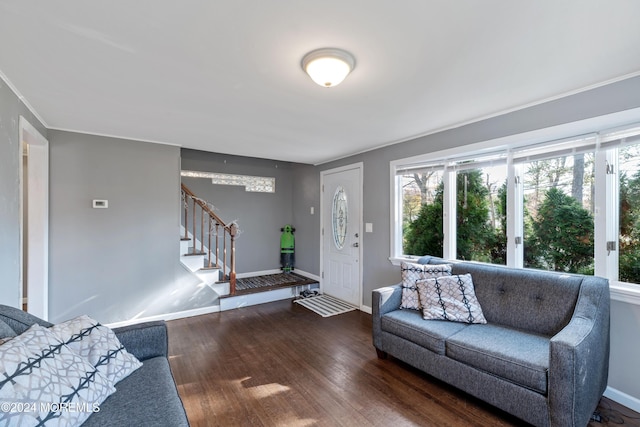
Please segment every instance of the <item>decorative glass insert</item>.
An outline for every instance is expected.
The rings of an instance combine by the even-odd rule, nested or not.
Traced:
[[[347,207],[347,197],[343,187],[339,186],[334,195],[332,209],[332,224],[333,238],[336,248],[340,250],[343,249],[347,233],[348,208]]]
[[[229,185],[244,186],[247,192],[262,192],[275,193],[275,177],[265,177],[241,175],[219,173],[181,170],[181,176],[188,177],[211,179],[213,184],[224,185]]]

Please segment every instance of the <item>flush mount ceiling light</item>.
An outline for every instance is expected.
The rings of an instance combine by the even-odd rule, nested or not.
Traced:
[[[315,82],[319,85],[325,87],[332,87],[340,84],[355,67],[355,58],[349,53],[343,50],[335,48],[323,48],[312,51],[305,55],[302,61],[302,68],[311,78]]]

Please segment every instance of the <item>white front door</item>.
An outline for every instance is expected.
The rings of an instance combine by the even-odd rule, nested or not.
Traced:
[[[322,291],[327,294],[359,307],[361,303],[361,278],[362,274],[360,260],[361,254],[362,178],[362,163],[322,172],[321,176],[322,192]]]

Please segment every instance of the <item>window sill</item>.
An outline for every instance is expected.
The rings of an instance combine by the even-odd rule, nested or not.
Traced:
[[[611,299],[617,301],[624,302],[629,304],[640,305],[640,285],[622,282],[612,281],[610,283],[610,291]]]

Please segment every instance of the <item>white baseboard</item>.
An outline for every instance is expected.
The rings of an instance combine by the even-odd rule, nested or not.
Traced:
[[[368,306],[362,305],[361,305],[359,309],[359,310],[368,314],[372,314],[372,308]]]
[[[213,313],[220,312],[220,305],[214,305],[216,306],[211,306],[177,312],[158,315],[141,318],[132,319],[125,321],[106,324],[107,327],[112,328],[142,323],[150,321],[165,320],[165,321],[178,319]]]
[[[604,392],[604,396],[632,410],[636,412],[640,412],[640,399],[620,391],[608,386]]]

